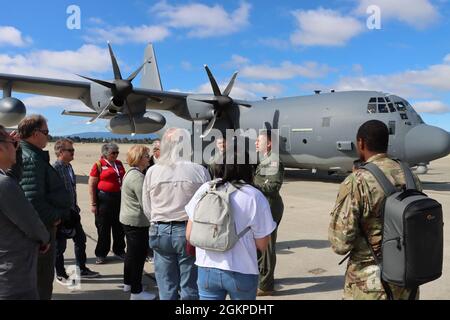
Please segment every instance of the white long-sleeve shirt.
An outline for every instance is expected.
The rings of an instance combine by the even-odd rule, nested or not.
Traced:
[[[157,164],[149,168],[144,179],[143,192],[142,198],[144,213],[151,222],[187,221],[188,217],[185,210],[186,205],[201,185],[210,180],[209,174],[203,166],[190,162],[184,161],[180,161],[171,166],[165,166]]]

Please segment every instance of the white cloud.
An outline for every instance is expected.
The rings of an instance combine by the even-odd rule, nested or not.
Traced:
[[[230,62],[226,63],[231,66],[235,66],[240,67],[240,66],[248,64],[251,61],[247,58],[236,54],[233,54]]]
[[[193,68],[191,63],[187,61],[182,61],[181,64],[182,69],[187,71],[191,71],[192,69]]]
[[[437,100],[434,100],[430,101],[416,101],[413,105],[416,111],[420,113],[427,113],[436,114],[449,113],[450,111],[450,107],[442,102]]]
[[[284,50],[289,49],[290,45],[290,42],[287,40],[275,38],[266,38],[262,39],[259,39],[258,42],[263,45],[273,48],[281,50]]]
[[[250,100],[254,100],[258,99],[263,96],[276,96],[281,94],[283,90],[282,86],[278,84],[251,83],[248,83],[237,81],[234,86],[231,92],[230,97],[237,99]],[[210,82],[206,82],[198,87],[195,91],[196,93],[213,94]],[[227,82],[218,83],[218,84],[222,92],[224,90],[228,84]]]
[[[291,12],[297,20],[298,28],[290,37],[291,43],[298,46],[343,46],[351,39],[364,31],[364,24],[353,17],[341,15],[338,11],[320,8],[316,10],[298,10]]]
[[[351,77],[345,77],[341,78],[337,85],[337,90],[379,90],[393,92],[407,97],[424,98],[429,98],[434,94],[430,91],[446,91],[450,90],[450,65],[445,63],[432,65],[424,69],[418,70],[409,70],[395,74],[385,75],[378,75]]]
[[[106,41],[110,41],[114,44],[137,43],[145,43],[161,41],[168,37],[171,34],[167,27],[155,25],[153,26],[143,25],[138,27],[123,26],[103,28],[94,28],[88,29],[88,35],[84,36],[84,39],[89,42],[98,43],[105,43]]]
[[[57,78],[58,79],[72,79],[81,80],[74,73],[88,74],[94,72],[103,72],[111,69],[109,54],[107,49],[103,49],[93,45],[84,45],[77,50],[53,51],[46,50],[34,51],[24,54],[14,55],[0,54],[0,73],[6,73],[33,76]]]
[[[267,65],[250,65],[244,66],[241,70],[241,76],[249,78],[263,80],[263,79],[272,80],[282,80],[291,79],[296,77],[315,78],[325,77],[333,69],[326,65],[313,62],[307,62],[303,64],[295,64],[289,61],[285,61],[278,67],[274,67]]]
[[[440,16],[436,7],[432,4],[430,0],[356,0],[359,4],[356,12],[362,15],[367,15],[366,11],[369,6],[374,5],[379,7],[381,11],[381,20],[385,19],[398,20],[418,29],[422,29],[428,27],[438,20]]]
[[[18,47],[22,47],[32,43],[32,39],[29,37],[23,37],[21,31],[11,26],[0,26],[0,46],[4,46],[6,45]]]
[[[92,111],[91,109],[84,105],[81,101],[77,100],[73,100],[53,97],[43,96],[31,96],[33,97],[26,98],[22,100],[25,105],[29,108],[37,109],[48,108],[59,108],[68,110],[85,111]]]
[[[183,5],[171,5],[166,1],[161,1],[151,9],[151,13],[156,13],[164,22],[168,26],[174,28],[188,29],[188,36],[198,38],[213,37],[227,35],[238,32],[249,24],[249,16],[251,5],[243,1],[240,6],[234,11],[229,13],[220,5],[209,6],[198,3],[194,3]]]

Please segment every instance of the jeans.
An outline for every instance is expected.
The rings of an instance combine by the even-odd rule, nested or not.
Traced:
[[[112,230],[113,244],[112,248],[114,253],[118,255],[125,253],[125,243],[123,227],[119,220],[121,196],[120,192],[116,193],[108,193],[100,191],[98,194],[97,204],[98,208],[95,218],[95,224],[97,228],[98,240],[95,252],[96,257],[106,257],[110,251],[111,241],[111,232]]]
[[[142,277],[144,266],[148,251],[149,233],[149,227],[138,227],[123,225],[125,233],[127,245],[127,250],[124,265],[124,284],[131,286],[131,294],[138,294],[142,292]]]
[[[74,238],[72,239],[74,243],[74,249],[76,261],[76,265],[82,270],[86,269],[86,236],[80,221],[75,226],[76,233]],[[56,273],[59,276],[65,275],[64,257],[64,253],[66,249],[67,245],[67,239],[61,234],[57,232],[56,239],[56,261],[55,265]]]
[[[149,242],[150,246],[154,251],[154,260],[155,274],[159,291],[160,300],[177,300],[180,298],[183,300],[198,300],[197,275],[197,268],[194,263],[196,258],[187,254],[186,247],[186,223],[180,223],[164,224],[160,223],[151,225],[149,235]]]
[[[198,284],[200,300],[225,300],[227,294],[229,294],[231,300],[256,300],[257,289],[258,285],[258,275],[248,274],[212,268],[198,267]]]

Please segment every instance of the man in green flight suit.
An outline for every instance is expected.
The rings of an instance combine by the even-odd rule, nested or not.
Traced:
[[[373,175],[367,170],[355,168],[353,173],[348,176],[341,185],[334,208],[331,213],[331,221],[329,227],[329,238],[334,252],[341,255],[350,254],[345,279],[343,299],[366,300],[383,300],[387,299],[386,289],[391,292],[393,299],[408,299],[411,291],[405,288],[381,282],[380,269],[376,263],[368,246],[367,239],[376,254],[380,258],[383,224],[381,211],[385,197],[383,190]],[[397,189],[405,185],[405,177],[399,163],[389,158],[386,153],[388,148],[389,132],[387,127],[383,122],[376,120],[370,120],[360,127],[357,134],[357,148],[361,162],[371,162],[378,166]],[[421,190],[420,180],[415,176],[417,190]]]
[[[262,253],[258,252],[258,261],[260,274],[259,281],[258,296],[264,296],[271,295],[274,290],[274,274],[276,263],[276,246],[277,230],[283,215],[284,205],[279,192],[283,182],[284,172],[284,168],[279,158],[278,150],[273,150],[272,145],[272,130],[261,130],[256,142],[256,150],[263,156],[256,169],[254,179],[254,186],[260,190],[266,197],[270,205],[273,218],[278,227],[272,232],[270,241],[267,250]]]

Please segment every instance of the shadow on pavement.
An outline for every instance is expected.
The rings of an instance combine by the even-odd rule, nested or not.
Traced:
[[[294,240],[277,242],[276,246],[277,248],[277,252],[279,253],[283,253],[282,251],[286,250],[290,250],[292,248],[299,248],[304,247],[314,249],[321,249],[330,247],[330,244],[328,240],[316,240],[306,239],[302,239],[300,240]]]
[[[285,285],[287,286],[303,284],[312,284],[305,288],[286,289],[276,290],[273,296],[299,295],[297,294],[316,293],[322,292],[333,291],[343,289],[344,285],[344,276],[343,275],[339,276],[331,276],[309,277],[304,277],[286,278],[276,279],[276,285]]]

